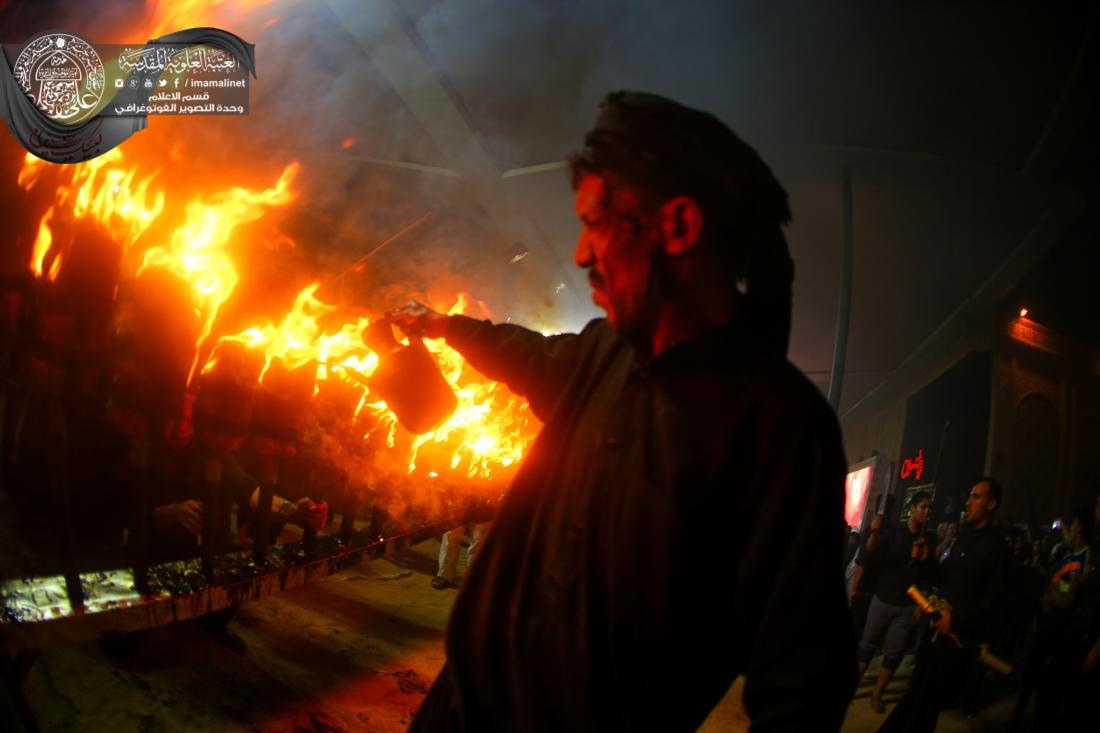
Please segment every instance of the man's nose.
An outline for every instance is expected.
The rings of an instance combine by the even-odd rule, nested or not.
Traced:
[[[584,268],[591,267],[594,263],[594,257],[590,239],[583,231],[578,237],[574,253],[574,262],[577,267]]]

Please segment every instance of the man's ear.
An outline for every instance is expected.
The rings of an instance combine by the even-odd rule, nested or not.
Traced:
[[[672,255],[684,254],[693,248],[698,241],[704,225],[703,215],[700,207],[695,200],[687,196],[682,195],[672,198],[663,204],[659,212],[661,230],[664,237],[666,253]]]

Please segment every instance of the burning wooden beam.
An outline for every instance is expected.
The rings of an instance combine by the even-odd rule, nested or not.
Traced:
[[[130,441],[127,477],[131,510],[129,542],[136,586],[140,592],[148,592],[149,529],[151,522],[149,458],[155,431],[161,432],[182,413],[185,388],[190,359],[190,347],[199,332],[197,318],[189,303],[187,284],[169,272],[153,268],[122,284],[115,316],[112,387],[107,409],[108,422]]]
[[[261,379],[260,387],[257,392],[250,430],[252,448],[261,457],[260,494],[255,518],[254,545],[254,558],[257,563],[264,563],[270,538],[270,519],[272,503],[278,484],[279,464],[281,460],[295,457],[309,413],[310,400],[313,395],[317,362],[309,361],[295,369],[288,369],[282,360],[274,360],[268,366]],[[307,525],[303,548],[307,556],[312,555],[316,542],[316,531]]]
[[[223,461],[241,447],[247,435],[252,414],[254,393],[261,366],[257,356],[240,343],[221,341],[199,378],[194,403],[194,421],[195,437],[205,454],[203,477],[203,506],[201,556],[203,573],[212,583],[214,575],[214,558],[221,540],[228,532],[228,507],[222,507],[221,477]]]

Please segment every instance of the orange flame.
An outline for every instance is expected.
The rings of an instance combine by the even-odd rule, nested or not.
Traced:
[[[272,0],[186,0],[147,0],[147,8],[155,23],[151,37],[155,38],[164,34],[189,28],[213,25],[213,18],[229,10],[239,15],[269,4]]]
[[[418,470],[418,457],[427,455],[425,474],[430,478],[438,477],[441,471],[473,479],[491,479],[496,471],[515,466],[525,453],[537,430],[526,403],[513,396],[500,384],[466,373],[464,358],[441,341],[431,341],[426,344],[439,363],[442,373],[456,394],[458,406],[449,419],[433,431],[411,437],[405,462],[410,475]],[[288,368],[294,369],[312,360],[318,361],[317,380],[337,378],[353,384],[362,391],[356,414],[366,407],[379,421],[373,431],[384,431],[386,446],[395,448],[398,419],[384,402],[373,395],[365,383],[378,367],[379,356],[366,345],[363,337],[370,323],[368,318],[360,318],[344,323],[332,333],[323,332],[319,320],[337,310],[316,297],[317,283],[312,283],[299,293],[291,310],[280,323],[254,327],[227,338],[263,351],[266,358],[265,372],[275,358],[282,360]],[[462,313],[467,305],[466,296],[461,294],[449,313]]]
[[[500,384],[476,375],[471,378],[465,374],[465,359],[441,340],[426,342],[458,399],[458,407],[445,423],[432,431],[415,437],[408,465],[408,473],[417,471],[417,459],[423,449],[450,447],[449,470],[463,473],[469,478],[490,478],[496,469],[510,467],[518,463],[526,452],[537,431],[527,403],[514,396]],[[466,295],[462,293],[448,311],[448,315],[463,314],[468,305]]]
[[[154,247],[147,250],[139,273],[150,267],[161,267],[179,276],[191,285],[195,304],[203,324],[196,347],[200,346],[209,335],[220,308],[232,293],[238,281],[237,271],[226,250],[230,235],[237,226],[261,218],[266,207],[284,205],[296,197],[289,187],[300,167],[296,161],[287,166],[274,186],[258,193],[242,188],[236,188],[216,194],[205,201],[196,198],[186,205],[186,222],[173,233],[170,247]]]
[[[345,324],[334,334],[322,334],[319,319],[337,310],[335,306],[324,303],[314,295],[320,284],[315,282],[300,291],[292,308],[277,326],[270,324],[250,328],[236,335],[224,338],[244,343],[249,348],[262,349],[267,359],[260,381],[274,359],[280,359],[290,369],[296,369],[312,360],[318,360],[317,379],[327,379],[333,366],[351,368],[367,376],[377,367],[377,358],[363,343],[362,335],[369,323],[368,319],[360,318],[355,322]]]
[[[43,216],[40,222],[37,236],[33,248],[31,262],[31,270],[37,278],[43,275],[44,261],[52,246],[53,238],[49,223],[53,216],[54,210],[52,205]],[[61,255],[56,255],[48,273],[48,280],[55,281],[60,269]]]
[[[52,234],[48,223],[59,210],[70,211],[75,219],[91,218],[103,224],[126,249],[135,243],[163,211],[165,198],[162,191],[149,198],[149,187],[156,177],[157,171],[135,182],[136,169],[124,169],[117,164],[122,160],[122,153],[117,148],[92,160],[68,166],[52,166],[27,152],[17,179],[19,185],[27,190],[34,187],[48,168],[57,169],[58,183],[53,204],[42,217],[30,264],[31,271],[41,278],[43,262],[52,242]],[[50,280],[55,280],[61,264],[61,256],[56,256],[48,274]]]
[[[107,161],[95,166],[106,155],[88,162],[85,166],[75,173],[73,185],[77,186],[73,210],[75,216],[80,219],[90,215],[99,221],[106,223],[117,221],[124,224],[125,232],[119,232],[118,226],[114,230],[116,234],[122,234],[122,243],[127,247],[133,244],[162,212],[164,207],[164,193],[158,191],[151,203],[147,203],[148,189],[157,172],[145,177],[134,186],[135,169],[105,168]],[[121,158],[120,151],[115,159]]]
[[[34,186],[41,174],[46,168],[46,161],[33,155],[29,151],[24,158],[24,163],[19,172],[17,178],[17,182],[19,186],[27,190]]]
[[[526,404],[499,385],[466,368],[463,357],[440,341],[426,343],[459,400],[454,415],[432,432],[417,436],[401,435],[397,418],[367,385],[380,359],[363,341],[370,319],[359,317],[337,318],[336,307],[316,298],[316,282],[300,291],[293,306],[279,323],[252,327],[227,338],[264,351],[266,362],[261,380],[274,359],[281,359],[291,370],[316,359],[316,380],[338,379],[360,390],[356,416],[365,409],[378,419],[367,421],[391,449],[405,452],[395,456],[408,473],[434,480],[443,477],[481,479],[497,477],[521,460],[538,430]],[[150,267],[163,267],[189,282],[203,326],[196,347],[196,362],[220,309],[236,287],[239,275],[226,249],[235,226],[261,218],[269,207],[285,205],[295,197],[290,187],[300,167],[292,162],[272,187],[259,193],[239,188],[191,201],[185,208],[185,222],[172,233],[168,245],[146,249],[139,272]],[[55,175],[70,177],[59,182],[54,203],[42,218],[30,265],[39,278],[53,247],[55,216],[63,210],[76,218],[91,217],[100,222],[127,248],[135,246],[164,209],[165,193],[149,194],[158,170],[138,180],[136,166],[122,167],[122,154],[117,149],[86,163],[66,167]],[[269,4],[271,0],[173,0],[146,0],[151,37],[190,27],[215,25],[217,17],[239,15]],[[55,168],[28,154],[17,180],[28,191]],[[45,276],[56,278],[62,260],[56,253]],[[463,312],[467,303],[462,295],[450,312]],[[350,137],[341,142],[344,150],[357,145]],[[280,21],[275,16],[262,23],[261,30]]]

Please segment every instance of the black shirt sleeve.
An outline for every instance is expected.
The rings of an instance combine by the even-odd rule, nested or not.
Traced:
[[[452,316],[447,328],[446,337],[448,345],[460,352],[473,367],[491,379],[503,382],[514,392],[527,399],[536,415],[544,420],[576,370],[584,352],[583,340],[594,331],[593,320],[582,334],[563,334],[547,336],[513,324],[494,324],[462,316]]]

